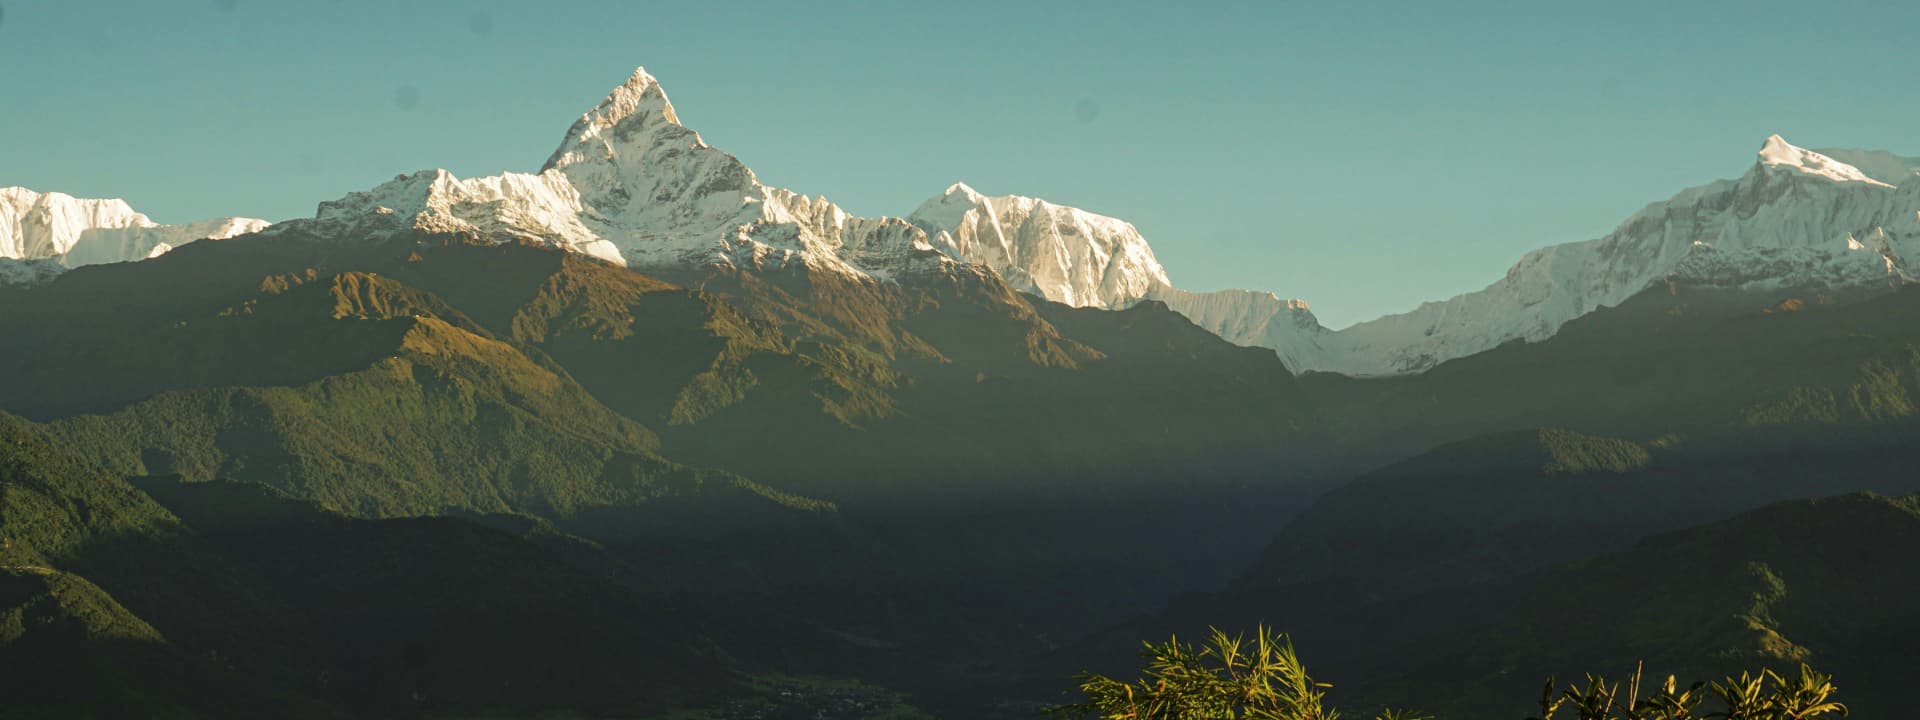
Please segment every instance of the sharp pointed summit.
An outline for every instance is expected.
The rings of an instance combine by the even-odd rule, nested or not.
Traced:
[[[314,221],[321,235],[379,238],[407,231],[456,232],[543,242],[633,267],[678,269],[718,266],[752,269],[821,269],[872,279],[943,270],[952,261],[925,246],[925,236],[902,219],[853,217],[828,201],[765,185],[737,157],[705,143],[695,131],[682,125],[659,82],[642,67],[571,125],[560,144],[537,174],[512,173],[462,180],[443,170],[405,175],[370,191],[323,203]]]
[[[964,182],[957,181],[949,186],[943,193],[943,195],[950,196],[961,196],[969,198],[978,198],[983,196],[973,188]]]
[[[1776,133],[1771,135],[1764,140],[1761,148],[1757,153],[1764,163],[1773,158],[1778,158],[1799,151],[1800,149],[1786,142],[1782,136]]]
[[[663,125],[682,127],[673,106],[658,81],[642,67],[638,67],[624,83],[614,89],[597,105],[578,119],[569,129],[562,143],[543,165],[543,169],[557,169],[584,160],[605,158],[616,154],[614,146],[629,144],[634,134],[643,134],[653,127]]]

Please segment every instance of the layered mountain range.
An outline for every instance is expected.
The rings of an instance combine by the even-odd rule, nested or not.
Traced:
[[[1132,658],[1142,639],[1266,625],[1289,633],[1339,687],[1394,706],[1438,702],[1461,717],[1518,716],[1542,673],[1621,669],[1642,658],[1698,675],[1806,659],[1840,670],[1867,715],[1917,670],[1912,614],[1914,499],[1799,500],[1848,492],[1919,493],[1920,287],[1912,287],[1920,162],[1876,151],[1808,151],[1771,137],[1748,172],[1647,207],[1605,238],[1538,250],[1488,289],[1336,332],[1319,325],[1305,303],[1254,290],[1182,291],[1130,223],[1030,197],[985,195],[957,182],[903,217],[858,218],[829,201],[763,185],[746,166],[684,126],[656,80],[640,70],[572,125],[540,171],[464,179],[442,170],[413,173],[275,225],[237,218],[165,227],[117,202],[0,190],[0,443],[0,667],[0,690],[23,717],[919,717],[889,687],[943,717],[1022,718],[1059,697],[1070,673]]]
[[[369,240],[407,232],[468,232],[547,244],[638,269],[800,269],[880,282],[907,282],[985,267],[1016,289],[1071,306],[1115,309],[1157,300],[1235,344],[1271,348],[1296,372],[1327,371],[1359,376],[1413,373],[1514,340],[1539,341],[1570,321],[1668,280],[1720,288],[1889,288],[1910,280],[1920,239],[1920,160],[1865,150],[1809,151],[1770,136],[1744,176],[1691,188],[1640,210],[1603,238],[1544,247],[1521,258],[1501,280],[1481,290],[1338,330],[1322,327],[1305,302],[1251,290],[1192,292],[1176,287],[1138,230],[1124,221],[1024,196],[986,196],[958,182],[904,217],[856,217],[828,200],[765,185],[740,161],[683,125],[659,82],[642,68],[574,123],[539,172],[461,179],[442,169],[413,173],[321,205],[313,218],[289,221],[266,233]],[[265,229],[264,221],[230,218],[176,226],[158,225],[119,201],[82,200],[14,188],[0,192],[1,281],[31,281],[77,265],[143,259],[200,237],[220,238]]]

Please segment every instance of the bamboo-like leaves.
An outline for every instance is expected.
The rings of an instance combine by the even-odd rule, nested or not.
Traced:
[[[1802,662],[1796,677],[1789,679],[1769,670],[1763,670],[1757,675],[1743,672],[1738,678],[1727,678],[1723,683],[1713,683],[1712,690],[1726,707],[1725,711],[1705,716],[1722,720],[1801,720],[1831,716],[1845,717],[1848,713],[1845,705],[1834,700],[1837,689],[1831,681],[1831,676],[1817,671]]]
[[[1045,709],[1047,714],[1072,718],[1094,717],[1108,720],[1337,720],[1339,714],[1325,707],[1325,690],[1331,686],[1311,679],[1289,639],[1263,626],[1250,638],[1213,629],[1206,645],[1185,644],[1175,637],[1163,644],[1146,644],[1141,653],[1146,664],[1144,677],[1130,683],[1095,674],[1077,676],[1085,701]],[[1382,716],[1387,720],[1416,720],[1411,714]]]
[[[1555,720],[1562,708],[1572,708],[1576,720],[1804,720],[1848,713],[1844,705],[1832,700],[1836,690],[1829,677],[1802,663],[1799,674],[1790,680],[1768,669],[1711,684],[1697,682],[1682,690],[1673,675],[1642,698],[1642,672],[1638,668],[1626,682],[1623,694],[1621,685],[1590,674],[1586,686],[1574,685],[1556,692],[1555,681],[1550,677],[1540,701],[1541,715],[1526,720]],[[1703,714],[1699,712],[1710,694],[1722,705],[1721,711]]]
[[[1326,707],[1327,683],[1317,682],[1308,674],[1288,638],[1261,626],[1252,638],[1213,629],[1206,644],[1184,644],[1175,637],[1163,644],[1144,643],[1141,653],[1146,662],[1144,676],[1130,683],[1096,674],[1079,675],[1082,701],[1043,709],[1044,714],[1068,718],[1098,718],[1102,720],[1338,720],[1338,713]],[[1539,700],[1539,714],[1526,720],[1804,720],[1847,715],[1847,708],[1835,700],[1836,689],[1830,676],[1802,664],[1797,675],[1786,677],[1767,669],[1714,683],[1695,682],[1683,689],[1672,674],[1654,687],[1646,687],[1640,666],[1623,683],[1588,674],[1585,683],[1559,688],[1556,678],[1548,677]],[[1433,720],[1430,716],[1402,710],[1387,710],[1373,720]],[[1711,695],[1722,707],[1718,712],[1700,712]]]

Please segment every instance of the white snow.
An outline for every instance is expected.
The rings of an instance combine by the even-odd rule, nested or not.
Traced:
[[[1157,290],[1171,286],[1166,273],[1139,232],[1127,222],[1028,197],[1012,196],[987,197],[957,182],[940,195],[926,201],[907,219],[926,232],[933,247],[959,260],[987,266],[1000,274],[1012,287],[1074,306],[1123,307]]]
[[[1920,158],[1902,157],[1886,151],[1836,148],[1822,148],[1815,152],[1852,166],[1874,180],[1897,186],[1920,176]]]
[[[83,199],[56,192],[41,193],[22,187],[0,187],[0,260],[8,261],[0,272],[0,284],[35,282],[49,278],[65,269],[93,264],[134,261],[151,258],[198,239],[223,239],[259,231],[269,225],[263,220],[230,217],[178,225],[160,225],[119,199]]]
[[[1208,292],[1192,292],[1167,286],[1152,290],[1145,299],[1162,302],[1200,326],[1235,344],[1274,349],[1291,370],[1324,368],[1336,362],[1336,337],[1322,327],[1306,302],[1296,299],[1284,299],[1270,292],[1233,289]]]
[[[1791,145],[1776,133],[1767,138],[1758,154],[1761,165],[1799,172],[1839,182],[1860,182],[1891,187],[1891,185],[1872,178],[1857,168],[1829,157]]]

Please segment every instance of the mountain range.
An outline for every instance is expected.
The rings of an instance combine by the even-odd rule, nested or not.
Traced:
[[[1320,326],[1305,303],[1254,290],[1182,291],[1132,224],[1027,196],[988,196],[957,182],[902,217],[858,218],[829,201],[763,185],[748,167],[683,125],[657,80],[641,69],[573,123],[539,171],[463,179],[443,170],[418,171],[320,205],[310,218],[159,225],[122,202],[0,189],[0,664],[0,688],[22,715],[771,717],[870,716],[1026,717],[1079,670],[1121,663],[1143,638],[1265,623],[1288,632],[1371,702],[1431,702],[1466,716],[1527,711],[1444,682],[1503,689],[1643,657],[1715,673],[1741,662],[1831,661],[1876,683],[1868,709],[1912,663],[1910,612],[1868,612],[1867,596],[1901,609],[1914,513],[1911,494],[1912,441],[1920,432],[1920,289],[1909,287],[1920,240],[1920,161],[1878,151],[1803,150],[1772,136],[1747,172],[1652,203],[1605,237],[1536,250],[1489,288],[1337,331]],[[1591,600],[1578,588],[1628,586],[1651,567],[1628,607]]]
[[[1577,317],[1617,304],[1665,279],[1724,288],[1889,288],[1911,280],[1910,258],[1920,251],[1920,160],[1877,151],[1802,149],[1772,135],[1744,176],[1685,189],[1636,213],[1603,238],[1550,246],[1526,255],[1499,281],[1483,289],[1336,331],[1320,326],[1306,303],[1256,291],[1192,292],[1176,288],[1141,234],[1130,223],[1029,197],[986,196],[958,182],[902,218],[853,216],[826,199],[763,185],[746,165],[684,126],[657,80],[642,68],[574,123],[538,173],[460,179],[443,170],[417,172],[322,205],[315,216],[269,231],[377,238],[406,229],[431,232],[471,231],[536,241],[638,269],[801,267],[859,278],[897,281],[954,271],[961,264],[990,268],[1014,289],[1076,307],[1121,308],[1146,300],[1157,300],[1235,344],[1273,348],[1293,371],[1375,376],[1416,372],[1515,340],[1540,341]],[[117,200],[82,200],[12,188],[0,206],[0,257],[11,259],[6,277],[19,283],[79,264],[143,259],[198,237],[222,238],[263,229],[263,221],[235,218],[160,227]]]

